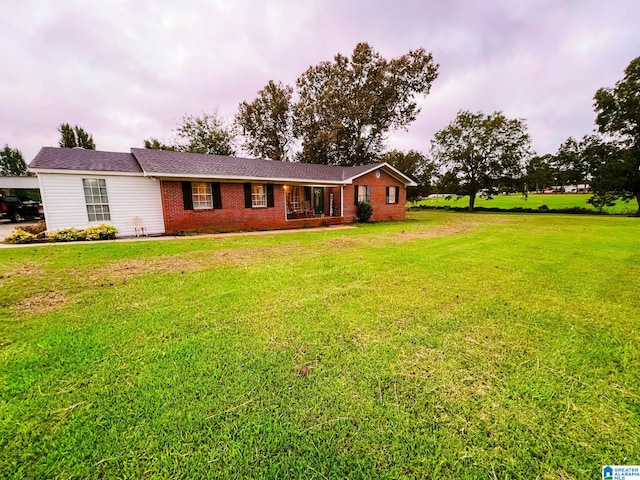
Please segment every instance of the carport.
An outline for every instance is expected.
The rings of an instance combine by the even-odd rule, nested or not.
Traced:
[[[35,176],[30,177],[24,176],[0,176],[0,195],[8,196],[12,195],[19,196],[24,196],[32,198],[34,200],[41,200],[38,178]]]

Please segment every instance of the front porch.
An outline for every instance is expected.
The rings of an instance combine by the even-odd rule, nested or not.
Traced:
[[[313,219],[322,220],[327,224],[337,224],[342,223],[342,186],[324,186],[284,185],[286,203],[286,220],[303,220],[307,221]]]

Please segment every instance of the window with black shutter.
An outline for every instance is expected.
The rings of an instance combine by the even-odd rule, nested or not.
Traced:
[[[357,185],[353,188],[355,188],[355,204],[362,203],[370,203],[370,186]]]
[[[244,192],[245,208],[252,208],[252,194],[251,183],[245,183],[244,186]]]
[[[192,182],[182,181],[183,206],[184,210],[195,210],[218,209],[222,209],[221,190],[219,182],[208,183],[204,182]]]
[[[258,184],[244,183],[244,190],[245,208],[255,208],[274,207],[274,188],[273,184]]]
[[[202,182],[191,182],[192,198],[192,204],[193,210],[207,210],[213,208],[212,191],[212,186],[210,183]]]
[[[399,196],[400,188],[398,187],[386,187],[386,203],[389,204],[395,204],[399,203]]]

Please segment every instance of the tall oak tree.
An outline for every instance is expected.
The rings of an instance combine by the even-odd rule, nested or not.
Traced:
[[[438,72],[438,65],[434,63],[432,55],[421,48],[389,60],[384,58],[366,43],[358,43],[350,58],[339,54],[331,61],[325,61],[311,67],[300,76],[296,82],[299,98],[294,107],[294,133],[301,141],[302,149],[297,158],[303,162],[340,165],[361,165],[377,160],[383,151],[387,134],[392,130],[406,127],[415,120],[420,110],[415,97],[428,94]]]
[[[635,198],[638,203],[637,215],[640,216],[640,57],[636,57],[625,69],[623,79],[617,82],[614,88],[602,88],[597,91],[594,98],[594,106],[596,113],[596,123],[600,132],[611,136],[621,144],[623,151],[609,162],[601,166],[601,174],[610,179],[602,184],[609,185],[610,192],[626,200]]]
[[[477,194],[482,189],[492,190],[498,181],[505,178],[517,179],[521,174],[523,163],[531,154],[530,140],[525,123],[522,119],[507,119],[501,111],[486,115],[481,112],[460,111],[449,125],[435,134],[432,143],[432,156],[441,169],[459,178],[461,191],[469,196],[469,211],[473,211]]]
[[[258,92],[258,96],[251,103],[243,102],[239,105],[239,110],[235,120],[242,132],[244,139],[243,148],[255,156],[269,158],[273,160],[289,160],[289,148],[293,140],[292,121],[292,100],[293,90],[291,86],[269,81],[265,87]]]

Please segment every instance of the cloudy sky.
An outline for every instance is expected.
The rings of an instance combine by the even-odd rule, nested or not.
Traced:
[[[579,137],[594,130],[593,96],[598,87],[613,86],[631,60],[640,55],[640,2],[636,0],[447,0],[367,0],[154,0],[60,0],[25,0],[3,3],[0,27],[0,143],[22,150],[28,163],[42,146],[57,146],[57,126],[63,122],[81,125],[92,134],[99,150],[127,151],[151,137],[169,140],[182,115],[217,111],[232,120],[241,101],[250,101],[270,79],[294,85],[296,78],[309,67],[340,53],[349,55],[358,42],[366,41],[388,59],[420,47],[432,52],[441,69],[429,96],[420,99],[422,113],[407,131],[393,132],[389,139],[389,147],[427,152],[434,132],[448,124],[459,110],[504,111],[507,116],[526,119],[536,152],[551,153],[569,136]]]

